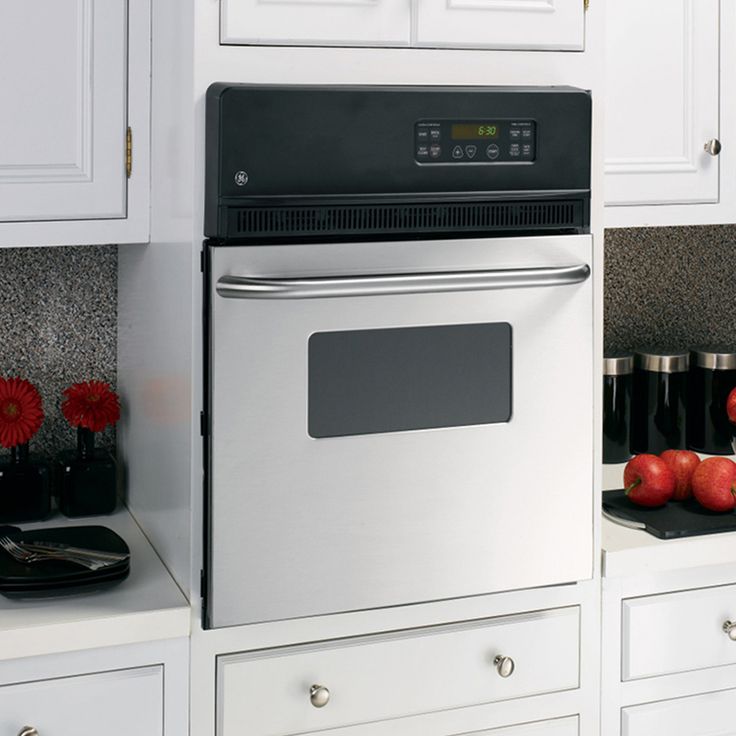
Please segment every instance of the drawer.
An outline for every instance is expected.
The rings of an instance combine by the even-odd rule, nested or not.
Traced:
[[[624,600],[622,614],[622,679],[625,681],[723,665],[736,664],[736,644],[724,630],[724,623],[731,620],[736,621],[736,584]]]
[[[577,716],[536,722],[478,732],[474,732],[470,734],[461,734],[457,736],[578,736],[579,732],[579,720]]]
[[[41,736],[100,736],[130,736],[137,734],[148,736],[163,736],[163,667],[156,666],[95,674],[0,686],[0,736],[16,736],[24,726],[34,727]]]
[[[281,736],[570,689],[579,687],[579,607],[566,608],[359,638],[259,652],[218,656],[217,679],[218,736],[241,736],[245,729],[250,736]],[[504,678],[496,664],[497,657],[511,657],[514,671]],[[329,690],[329,701],[321,707],[314,706],[324,689],[309,697],[314,685]]]

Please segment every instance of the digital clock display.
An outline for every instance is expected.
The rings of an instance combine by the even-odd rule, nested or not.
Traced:
[[[494,139],[498,138],[499,132],[499,126],[497,123],[483,122],[475,123],[460,123],[451,125],[451,140],[477,140]]]

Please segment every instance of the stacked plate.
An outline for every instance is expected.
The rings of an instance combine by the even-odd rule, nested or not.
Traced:
[[[45,528],[22,532],[18,527],[0,526],[0,536],[6,536],[15,542],[30,544],[58,544],[110,553],[123,554],[125,558],[96,570],[92,570],[70,561],[51,559],[26,564],[17,561],[4,550],[0,549],[0,594],[19,594],[53,592],[71,592],[71,589],[117,582],[126,578],[130,571],[130,551],[124,540],[111,529],[101,526],[86,526]]]

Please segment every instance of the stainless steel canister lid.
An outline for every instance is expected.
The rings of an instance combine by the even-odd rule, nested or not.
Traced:
[[[634,362],[632,354],[622,354],[620,355],[613,355],[604,357],[603,362],[603,375],[608,376],[632,374]]]
[[[644,350],[635,352],[634,357],[634,363],[636,368],[652,372],[665,373],[673,373],[686,372],[689,367],[689,354],[686,352],[659,350]]]
[[[712,348],[697,348],[690,351],[690,361],[692,365],[712,370],[732,370],[736,369],[736,352]]]

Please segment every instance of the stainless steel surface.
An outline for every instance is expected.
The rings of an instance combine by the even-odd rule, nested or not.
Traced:
[[[621,518],[604,509],[602,511],[603,517],[621,526],[632,529],[641,530],[646,529],[646,525],[642,522],[635,521]]]
[[[344,278],[274,279],[252,278],[241,276],[222,276],[217,283],[217,292],[221,297],[252,299],[298,299],[433,293],[560,286],[580,283],[590,276],[590,268],[586,263],[563,267],[548,267],[447,273],[363,276]]]
[[[316,708],[321,708],[327,705],[330,699],[330,693],[329,689],[321,685],[316,684],[311,686],[310,691],[310,703]]]
[[[70,562],[92,570],[98,570],[115,563],[108,560],[102,560],[70,554],[62,551],[36,551],[32,548],[28,548],[3,535],[0,539],[0,547],[10,556],[17,561],[26,564],[30,564],[52,560]]]
[[[569,263],[592,263],[592,237],[582,236],[226,247],[211,250],[211,471],[209,624],[218,627],[432,601],[589,579],[593,569],[591,474],[593,453],[593,278],[565,287],[415,293],[335,299],[218,299],[215,288],[221,277],[240,273],[259,279],[355,278],[368,273],[416,275],[418,263],[425,275],[569,267]],[[308,436],[308,340],[316,332],[509,322],[512,326],[513,376],[511,422],[317,439]],[[535,463],[548,469],[545,484],[520,484],[519,467],[528,467],[529,446],[534,445]],[[528,541],[532,536],[540,549],[554,549],[554,555],[529,556]],[[572,445],[583,461],[570,464],[565,460]],[[487,565],[489,559],[513,560],[508,565]],[[320,561],[319,575],[314,575],[314,558]]]
[[[634,362],[633,355],[622,355],[618,356],[614,356],[604,357],[603,364],[603,375],[610,376],[630,374],[633,372]]]
[[[673,352],[669,353],[653,351],[637,351],[634,355],[634,361],[635,367],[647,371],[663,373],[669,373],[684,372],[688,370],[689,364],[689,354],[681,352]]]
[[[736,641],[736,622],[732,622],[728,619],[723,625],[723,630],[728,636],[732,641]]]
[[[39,736],[38,731],[33,727],[25,726],[19,731],[18,736]]]
[[[504,678],[507,678],[513,674],[515,668],[515,664],[512,658],[498,654],[493,661],[499,675]]]
[[[721,153],[722,147],[721,142],[717,139],[711,139],[704,144],[704,149],[709,155],[713,156],[717,156]]]
[[[690,356],[690,364],[712,370],[732,370],[736,369],[736,352],[721,352],[710,350],[698,350],[691,351]]]

